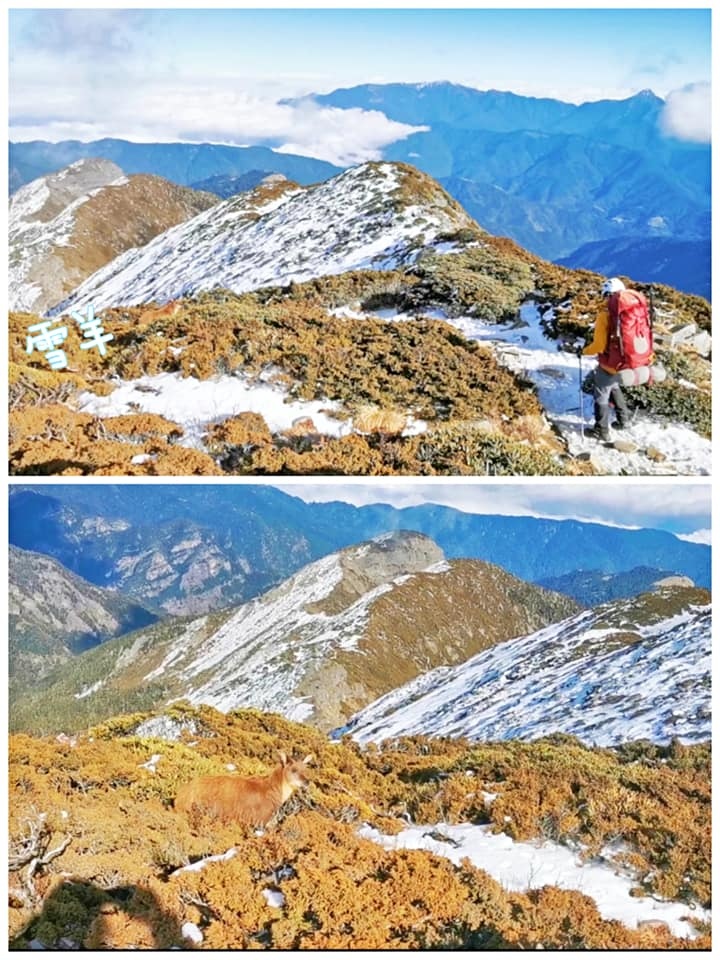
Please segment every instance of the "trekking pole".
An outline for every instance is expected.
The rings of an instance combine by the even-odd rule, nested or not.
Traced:
[[[585,439],[584,425],[584,413],[583,390],[582,361],[582,355],[579,351],[578,355],[579,371],[579,410],[580,418],[581,436],[583,444]]]
[[[649,289],[649,323],[651,334],[654,330],[655,322],[655,296],[654,287],[651,285]]]

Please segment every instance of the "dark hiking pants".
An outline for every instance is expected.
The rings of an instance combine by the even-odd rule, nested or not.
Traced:
[[[629,411],[618,381],[617,375],[608,373],[598,366],[594,374],[594,388],[593,393],[595,408],[595,427],[602,432],[607,432],[610,425],[610,403],[614,405],[617,418],[620,424],[629,422]]]

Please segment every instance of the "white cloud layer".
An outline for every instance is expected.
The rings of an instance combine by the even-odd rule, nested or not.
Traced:
[[[678,534],[678,538],[690,542],[711,545],[711,529],[701,529],[689,534]]]
[[[88,110],[88,97],[78,98],[72,93],[78,83],[53,92],[44,100],[41,114],[35,97],[30,92],[16,91],[9,137],[14,140],[49,139],[55,140],[76,138],[87,141],[111,136],[142,142],[208,142],[238,145],[266,144],[284,152],[314,157],[342,167],[380,158],[383,147],[426,127],[415,127],[389,119],[379,111],[325,107],[306,100],[293,104],[279,103],[276,99],[247,91],[239,84],[227,81],[220,86],[179,83],[169,86],[161,82],[150,82],[144,85],[141,96],[117,96],[116,91],[96,89],[92,93],[93,109]],[[87,123],[88,114],[96,119]]]
[[[308,501],[341,500],[358,506],[376,503],[387,503],[400,508],[432,502],[470,513],[544,517],[555,519],[572,519],[628,528],[686,529],[694,532],[682,535],[686,539],[695,538],[695,542],[710,542],[700,538],[699,526],[710,518],[711,486],[705,483],[684,486],[682,498],[677,496],[677,488],[671,485],[625,483],[601,486],[576,479],[569,483],[532,484],[508,482],[497,484],[457,478],[452,484],[407,481],[391,482],[344,481],[340,483],[309,483],[303,480],[273,484],[285,492]]]
[[[687,85],[668,94],[661,118],[662,128],[666,134],[684,140],[701,143],[709,143],[711,139],[711,88],[709,83],[696,83]]]
[[[282,152],[307,155],[342,165],[350,165],[372,160],[379,160],[382,156],[381,149],[388,144],[404,138],[415,132],[428,131],[428,127],[414,127],[389,119],[379,111],[367,111],[357,108],[348,109],[326,108],[306,103],[293,107],[274,105],[277,110],[293,110],[293,126],[288,140],[278,149]]]

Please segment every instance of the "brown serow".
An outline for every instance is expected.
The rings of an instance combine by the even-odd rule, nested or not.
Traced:
[[[286,754],[280,750],[280,765],[270,774],[264,777],[210,776],[198,777],[186,784],[179,790],[174,803],[175,809],[189,815],[194,811],[207,814],[223,821],[234,821],[252,826],[265,826],[296,790],[307,785],[307,765],[312,761],[312,755],[308,755],[301,761],[288,761]]]
[[[181,309],[181,305],[180,301],[174,300],[159,308],[151,308],[144,311],[140,316],[140,322],[147,322],[158,319],[175,315]]]

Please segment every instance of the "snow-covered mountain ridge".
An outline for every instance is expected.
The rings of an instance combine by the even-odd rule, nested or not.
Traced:
[[[528,635],[496,645],[457,667],[436,669],[389,693],[356,715],[343,730],[362,742],[418,733],[479,739],[530,739],[556,732],[572,734],[591,744],[606,745],[639,739],[667,742],[675,736],[684,742],[696,742],[710,737],[710,667],[711,611],[708,592],[686,587],[660,587],[656,592],[600,606]]]
[[[329,729],[347,721],[352,714],[383,694],[439,664],[457,664],[500,641],[555,621],[578,609],[571,600],[516,579],[501,568],[476,560],[445,560],[441,549],[423,534],[398,530],[312,562],[272,590],[236,608],[190,620],[162,624],[110,642],[76,659],[42,693],[44,715],[66,716],[67,703],[82,696],[83,715],[108,716],[116,697],[133,690],[140,702],[159,705],[181,698],[227,711],[241,707],[253,707]]]
[[[129,250],[82,283],[52,314],[93,303],[96,310],[111,306],[128,306],[153,300],[166,301],[202,291],[225,287],[237,293],[268,285],[283,284],[361,268],[388,269],[413,262],[422,249],[443,249],[455,246],[434,243],[439,236],[466,228],[479,235],[477,224],[433,181],[405,164],[366,163],[312,187],[303,188],[286,181],[269,189],[263,185],[232,198],[157,237],[141,249]]]
[[[380,163],[354,168],[327,182],[306,189],[276,178],[195,217],[107,265],[81,288],[86,303],[101,296],[122,306],[96,306],[114,343],[106,356],[96,357],[72,330],[64,348],[73,377],[58,376],[58,387],[74,394],[41,417],[30,400],[38,393],[26,386],[44,359],[25,354],[27,316],[11,314],[11,359],[24,371],[14,370],[12,472],[66,469],[115,474],[327,473],[700,474],[710,473],[710,360],[697,352],[711,349],[709,307],[668,288],[656,292],[658,355],[669,374],[665,382],[628,391],[637,415],[625,432],[607,444],[588,441],[588,378],[597,361],[557,351],[559,339],[589,336],[598,303],[600,279],[547,264],[506,239],[483,232],[430,178],[403,164]],[[158,312],[146,300],[174,300]],[[377,434],[395,436],[394,444],[378,443]]]
[[[67,247],[72,232],[76,210],[100,190],[110,185],[118,186],[128,182],[121,169],[108,160],[80,161],[56,173],[33,181],[22,187],[10,198],[8,214],[9,266],[9,309],[24,310],[43,310],[47,305],[42,285],[47,286],[47,279],[41,284],[35,277],[37,263],[46,261],[54,247]]]
[[[9,309],[42,313],[65,297],[88,276],[126,249],[146,243],[158,234],[218,202],[213,195],[178,186],[153,175],[125,176],[121,168],[108,160],[86,159],[35,180],[20,188],[9,200]]]

